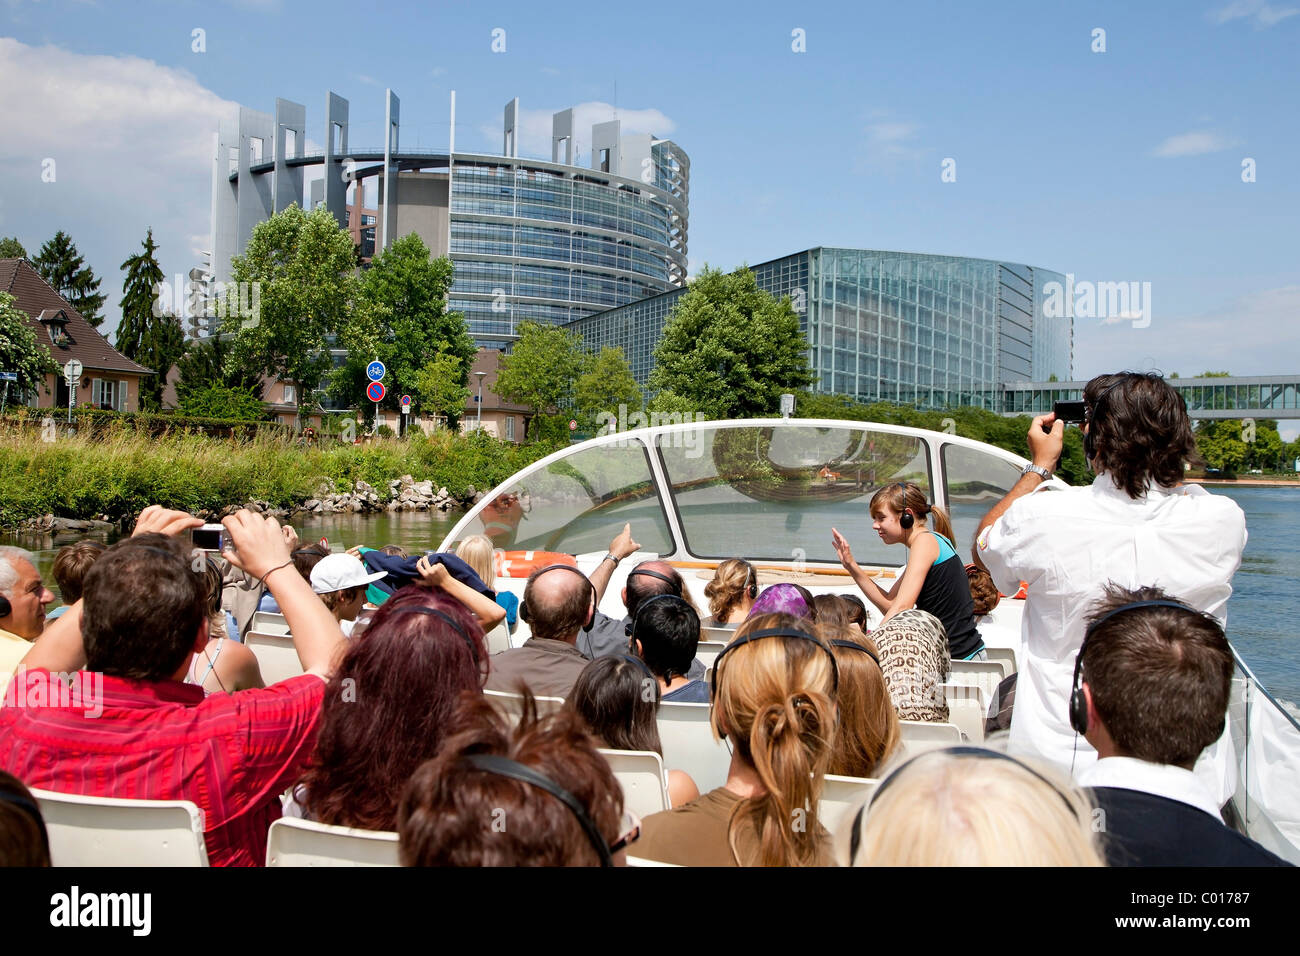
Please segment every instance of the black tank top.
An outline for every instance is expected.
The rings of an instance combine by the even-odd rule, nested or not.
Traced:
[[[916,608],[933,614],[943,623],[948,637],[950,658],[960,661],[980,650],[984,645],[975,623],[973,603],[964,564],[957,553],[953,553],[945,560],[931,566],[927,574],[916,602]],[[942,536],[934,533],[940,541],[947,541]]]

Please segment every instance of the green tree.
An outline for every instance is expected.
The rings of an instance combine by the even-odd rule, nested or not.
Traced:
[[[470,388],[460,380],[465,364],[460,356],[439,353],[415,374],[412,388],[413,405],[417,399],[421,410],[443,416],[451,427],[457,427],[470,395]]]
[[[180,320],[174,313],[168,312],[152,320],[143,339],[141,352],[135,360],[155,371],[156,375],[142,379],[140,389],[140,400],[142,411],[157,411],[161,409],[163,392],[171,369],[185,352],[185,336]]]
[[[183,415],[242,421],[262,420],[265,416],[264,404],[249,390],[215,384],[210,384],[187,391],[184,397],[179,399],[177,411]]]
[[[0,259],[7,258],[28,258],[27,252],[23,246],[16,237],[5,237],[0,239]]]
[[[1200,421],[1195,429],[1197,449],[1207,466],[1232,475],[1246,467],[1250,454],[1250,448],[1244,440],[1242,422],[1238,420],[1218,419]]]
[[[0,371],[17,372],[18,382],[10,384],[10,398],[15,398],[15,392],[35,391],[46,384],[46,375],[58,373],[58,367],[48,349],[39,344],[36,336],[29,324],[28,315],[13,305],[14,299],[9,293],[0,292]]]
[[[229,304],[232,297],[229,291],[221,328],[234,336],[228,363],[231,371],[240,367],[295,384],[296,414],[300,416],[303,395],[316,390],[333,363],[326,343],[348,326],[355,285],[352,238],[323,206],[308,214],[294,204],[256,226],[243,254],[232,259],[232,281],[247,284],[247,302],[258,304],[254,315],[243,315]]]
[[[649,382],[653,389],[669,391],[720,417],[753,417],[774,414],[779,408],[779,395],[811,385],[816,379],[809,367],[806,342],[800,328],[799,319],[788,298],[778,301],[758,287],[753,273],[746,267],[729,274],[707,268],[695,278],[679,301],[655,351],[656,366]]]
[[[540,418],[553,414],[571,401],[576,380],[583,370],[585,359],[581,346],[581,336],[556,326],[524,321],[517,326],[518,338],[510,354],[503,359],[496,385],[497,394],[509,401],[528,406],[531,413],[526,419],[525,438],[538,439],[554,431]]]
[[[348,324],[341,332],[341,341],[349,351],[348,363],[331,375],[330,392],[338,401],[353,405],[367,404],[365,366],[378,357],[386,365],[386,395],[380,406],[397,411],[401,394],[411,394],[418,405],[421,398],[418,382],[426,369],[440,354],[448,359],[438,365],[442,373],[451,375],[456,386],[467,385],[469,365],[476,351],[462,313],[446,311],[446,300],[453,277],[453,267],[449,258],[430,259],[430,251],[417,234],[408,234],[374,257],[371,267],[359,278],[356,307]]]
[[[597,355],[588,357],[583,371],[576,382],[574,392],[574,406],[588,422],[593,422],[597,414],[604,412],[617,416],[621,405],[625,406],[628,414],[640,411],[643,403],[643,396],[621,348],[606,346]]]
[[[114,348],[135,361],[144,348],[144,340],[157,314],[163,311],[158,302],[158,290],[165,277],[156,257],[158,247],[153,241],[151,227],[142,243],[143,250],[128,258],[120,267],[127,274],[124,280],[121,305],[122,317],[117,330]]]
[[[244,391],[260,402],[262,393],[262,375],[230,362],[231,340],[214,336],[199,340],[190,340],[183,355],[177,360],[178,376],[176,387],[178,403],[191,392],[215,386]]]
[[[97,328],[104,320],[100,312],[106,297],[98,292],[101,281],[85,263],[69,236],[60,230],[56,232],[55,236],[44,244],[32,264],[43,278],[92,326]]]

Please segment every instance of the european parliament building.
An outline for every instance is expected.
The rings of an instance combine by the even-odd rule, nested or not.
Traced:
[[[212,272],[215,280],[229,279],[231,256],[242,253],[256,224],[294,203],[309,209],[322,204],[350,231],[363,254],[388,247],[391,238],[417,233],[435,256],[449,255],[456,269],[448,307],[464,314],[478,346],[508,350],[522,320],[564,325],[582,334],[586,349],[621,346],[639,383],[647,384],[660,335],[686,285],[690,160],[677,143],[648,135],[623,135],[618,119],[590,127],[590,165],[576,166],[573,109],[552,115],[551,161],[519,157],[519,100],[505,105],[501,155],[459,152],[452,141],[445,151],[400,146],[400,102],[387,91],[383,145],[358,147],[349,142],[349,102],[331,92],[326,98],[323,148],[306,153],[306,107],[277,98],[274,116],[241,107],[236,120],[219,125],[214,158],[212,204]],[[790,299],[801,320],[819,390],[927,407],[973,405],[998,410],[1004,385],[1072,379],[1072,318],[1048,315],[1044,286],[1065,276],[1024,264],[924,254],[818,247],[753,266],[760,289]],[[304,172],[313,166],[324,171],[305,192]],[[367,181],[378,198],[375,208],[364,208]]]
[[[1052,318],[1044,308],[1047,283],[1064,281],[1064,275],[1031,266],[989,260],[870,250],[818,247],[750,267],[760,288],[778,298],[789,297],[808,341],[817,391],[847,394],[865,402],[884,400],[933,409],[967,404],[1000,411],[1002,385],[1019,382],[1069,381],[1072,376],[1072,317]],[[647,383],[660,335],[684,289],[678,289],[569,323],[590,351],[607,346],[621,346],[639,383]]]
[[[391,238],[417,233],[436,257],[449,255],[456,269],[448,308],[463,313],[479,346],[501,348],[513,341],[518,324],[525,320],[560,324],[683,286],[686,278],[690,158],[676,143],[647,134],[623,135],[618,119],[580,131],[590,150],[590,167],[575,166],[575,120],[571,108],[552,115],[551,161],[519,158],[519,100],[505,105],[502,155],[458,152],[452,143],[447,150],[411,149],[400,146],[400,101],[390,90],[385,96],[385,143],[361,147],[349,142],[349,102],[331,92],[326,98],[323,149],[306,153],[306,107],[277,98],[274,115],[241,107],[235,120],[219,124],[214,157],[211,230],[213,278],[227,281],[232,256],[242,253],[256,225],[294,202],[304,209],[324,204],[364,251],[388,247]],[[374,181],[378,208],[362,209],[367,181]],[[310,183],[310,197],[304,195],[304,172],[310,168],[323,168],[323,176]]]

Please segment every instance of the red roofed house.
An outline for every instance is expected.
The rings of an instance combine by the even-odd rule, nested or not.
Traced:
[[[143,377],[156,373],[121,354],[42,278],[33,266],[23,258],[0,259],[0,291],[14,296],[14,306],[26,314],[39,343],[46,345],[60,369],[71,359],[78,359],[84,367],[77,391],[77,405],[131,412],[139,411],[140,383]],[[69,389],[61,372],[47,377],[45,388],[27,399],[32,407],[68,407]]]

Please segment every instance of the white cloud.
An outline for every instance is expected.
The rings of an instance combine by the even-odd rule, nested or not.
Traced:
[[[1230,370],[1234,375],[1294,374],[1300,355],[1300,285],[1291,285],[1249,293],[1203,314],[1173,315],[1154,310],[1147,328],[1136,328],[1123,321],[1113,323],[1075,319],[1075,377],[1083,379],[1119,368],[1156,368],[1190,377],[1210,368]]]
[[[676,124],[658,109],[615,109],[613,105],[605,102],[591,101],[573,106],[573,124],[575,163],[579,154],[588,160],[591,147],[591,127],[595,124],[617,119],[621,122],[622,135],[649,133],[659,138],[666,138],[676,130]],[[561,109],[520,109],[519,124],[519,155],[528,157],[551,159],[552,115]],[[490,151],[497,151],[502,140],[502,126],[499,118],[495,123],[481,123],[477,129],[490,145]]]
[[[202,86],[190,73],[136,57],[83,55],[52,46],[32,47],[11,38],[0,38],[0,89],[23,92],[7,97],[0,149],[0,235],[17,235],[33,255],[59,228],[68,233],[102,282],[100,291],[107,293],[105,333],[116,325],[123,273],[117,267],[138,249],[148,227],[152,227],[166,274],[186,273],[208,243],[214,134],[219,118],[235,115],[236,105]],[[56,160],[56,182],[41,182],[41,162],[46,156]]]
[[[1300,14],[1300,8],[1274,6],[1263,0],[1236,0],[1209,14],[1212,20],[1220,24],[1243,18],[1251,23],[1258,30],[1268,29],[1285,19]]]
[[[916,123],[886,118],[887,112],[876,110],[870,115],[878,121],[867,124],[864,130],[867,138],[861,155],[866,165],[893,165],[901,161],[918,160],[928,151],[915,140],[921,127]]]
[[[448,71],[445,66],[435,66],[430,71],[430,75],[436,77],[446,74]]]
[[[355,77],[358,81],[364,84],[375,86],[379,86],[379,81],[369,75],[363,74],[356,74]]]
[[[1170,158],[1201,155],[1221,151],[1240,144],[1239,142],[1213,130],[1201,130],[1189,132],[1168,137],[1152,151],[1152,156]]]

